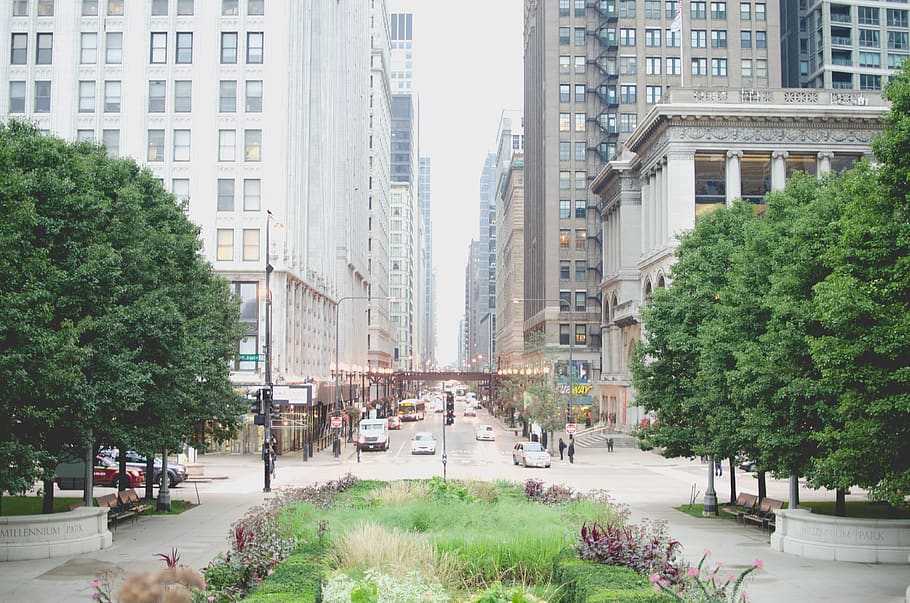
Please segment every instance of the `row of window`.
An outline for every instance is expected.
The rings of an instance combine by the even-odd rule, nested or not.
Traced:
[[[699,0],[692,0],[689,4],[688,18],[696,20],[703,20],[707,18],[709,7],[711,18],[717,20],[725,20],[727,16],[727,2],[723,1],[710,2]],[[617,0],[601,0],[597,6],[598,10],[610,17],[629,18],[637,18],[638,8],[642,2],[638,0],[619,0],[617,13]],[[680,3],[676,0],[645,0],[643,8],[644,17],[648,19],[674,19]],[[755,20],[767,21],[767,6],[765,2],[739,2],[740,20],[751,20],[754,14]],[[585,17],[585,0],[559,0],[559,17],[570,17],[573,13],[572,8],[574,4],[574,17]]]
[[[571,229],[561,229],[559,232],[559,247],[562,249],[571,249],[572,233]],[[584,250],[586,246],[587,233],[586,229],[575,229],[575,250]]]
[[[587,275],[587,262],[584,260],[578,260],[574,262],[575,264],[575,271],[574,280],[582,282],[586,281]],[[571,266],[572,262],[568,260],[560,260],[560,280],[567,281],[571,279]]]
[[[681,75],[681,61],[679,57],[645,57],[645,74],[650,75],[662,75],[662,64],[666,75]],[[742,77],[767,77],[768,59],[740,59],[740,69]],[[636,75],[638,71],[638,58],[634,56],[623,56],[618,58],[618,70],[615,62],[608,63],[608,69],[621,75]],[[692,59],[691,73],[704,72],[701,68],[702,63],[708,59],[704,57],[697,57]],[[599,93],[603,90],[605,95],[610,93],[615,98],[615,85],[603,85],[596,89]],[[711,59],[717,62],[718,74],[729,59]],[[660,96],[658,92],[656,97],[659,102]],[[660,89],[659,85],[651,88]],[[615,102],[611,97],[611,104]],[[651,93],[647,97],[652,98]]]
[[[239,259],[243,261],[256,262],[260,260],[260,229],[241,229],[241,236],[240,241],[241,247]],[[228,228],[218,228],[216,232],[216,261],[233,261],[235,258],[235,230]]]
[[[636,47],[638,30],[634,28],[619,28],[617,37],[617,30],[610,28],[599,30],[599,34],[606,43],[612,45],[617,44],[623,47]],[[661,47],[664,37],[666,48],[679,48],[679,33],[672,30],[663,30],[655,28],[646,28],[644,31],[645,47]],[[768,38],[766,31],[740,30],[740,47],[745,49],[754,48],[767,48]],[[702,29],[691,29],[690,34],[690,48],[707,48],[708,30]],[[711,30],[711,47],[716,48],[727,48],[727,30]],[[575,46],[584,46],[584,28],[576,28]],[[567,46],[570,42],[568,28],[560,28],[560,43]]]
[[[81,0],[81,16],[99,16],[99,4],[104,7],[105,15],[110,16],[123,16],[125,1],[121,0]],[[176,16],[193,16],[195,11],[195,0],[151,0],[151,16],[165,16],[169,14],[171,4],[176,3]],[[53,16],[55,11],[55,0],[35,0],[36,12],[37,16]],[[30,0],[12,0],[12,17],[27,17],[30,13]],[[225,16],[235,16],[240,14],[240,0],[221,0],[221,14]],[[246,0],[247,15],[254,16],[264,15],[265,0]]]
[[[571,171],[564,170],[559,172],[559,188],[562,190],[567,190],[572,189],[573,176]],[[586,171],[574,171],[574,190],[585,190],[587,187],[587,180]]]
[[[563,303],[560,304],[560,309],[563,313],[569,308],[574,307],[573,311],[580,312],[584,312],[586,308],[587,296],[586,291],[560,291],[560,299]],[[583,327],[583,325],[577,325],[577,327]]]
[[[905,50],[910,49],[910,34],[906,31],[895,31],[887,30],[887,48],[890,50]],[[879,30],[865,29],[860,28],[858,38],[858,46],[866,48],[881,48],[881,38]],[[841,46],[852,46],[852,38],[848,31],[847,35],[832,36],[831,41],[832,45]]]
[[[238,63],[239,45],[239,32],[222,32],[219,54],[220,64],[234,64]],[[178,64],[193,64],[193,32],[176,32],[175,39],[174,62]],[[35,44],[34,65],[51,65],[53,60],[53,33],[41,32],[36,34]],[[96,64],[99,58],[98,47],[98,34],[94,32],[82,32],[80,38],[79,64]],[[245,58],[247,64],[262,64],[264,60],[264,32],[247,32],[246,37],[246,53]],[[166,64],[168,55],[168,32],[151,32],[149,62],[153,64]],[[28,33],[11,33],[10,65],[26,65],[28,61]],[[107,32],[106,35],[105,64],[121,64],[123,60],[123,32]]]
[[[559,219],[568,219],[572,218],[572,201],[567,199],[561,199],[559,203]],[[586,200],[582,199],[576,199],[574,202],[575,211],[574,212],[574,217],[577,218],[582,219],[586,218]],[[576,143],[580,145],[585,143]]]
[[[880,8],[871,6],[858,6],[858,24],[863,25],[880,25]],[[904,27],[908,27],[908,11],[899,9],[887,9],[886,16],[886,24],[889,26]],[[847,9],[845,12],[831,11],[830,19],[834,23],[852,23],[851,17],[849,11],[849,7],[843,7]]]

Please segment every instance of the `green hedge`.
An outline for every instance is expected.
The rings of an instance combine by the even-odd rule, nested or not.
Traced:
[[[323,558],[323,549],[313,544],[299,549],[275,568],[274,572],[261,583],[252,594],[243,600],[246,603],[322,603],[322,585],[327,579],[328,567]]]
[[[556,560],[554,567],[554,582],[560,586],[558,603],[665,603],[672,600],[668,595],[654,591],[646,576],[640,574],[628,568],[606,565],[569,556],[563,556]]]

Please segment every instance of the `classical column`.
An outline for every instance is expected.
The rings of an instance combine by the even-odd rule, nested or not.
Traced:
[[[661,224],[664,218],[664,209],[663,204],[664,194],[662,177],[662,166],[660,162],[655,167],[653,173],[653,190],[652,195],[654,199],[654,206],[655,210],[652,228],[653,238],[652,249],[658,249],[662,246],[663,242],[661,234]]]
[[[830,173],[831,171],[831,161],[834,157],[834,153],[830,151],[817,152],[817,176],[820,178]]]
[[[650,174],[646,173],[640,178],[642,217],[640,225],[640,231],[642,243],[641,254],[645,254],[651,249],[650,226],[651,218],[653,211],[651,200]]]
[[[789,155],[788,151],[773,151],[771,155],[772,159],[771,176],[771,191],[785,189],[786,181],[786,161]]]
[[[664,221],[666,234],[668,238],[678,233],[694,228],[695,220],[694,193],[695,189],[695,151],[692,147],[675,150],[671,150],[667,157],[666,171],[668,185],[664,192],[666,197]]]
[[[670,198],[669,185],[669,173],[667,156],[660,160],[661,169],[659,173],[661,197],[660,196],[661,208],[659,226],[659,234],[661,245],[664,246],[668,243],[669,237],[669,231],[668,227],[670,219],[669,217],[670,209],[669,196]]]
[[[731,206],[734,200],[742,197],[741,176],[741,159],[743,155],[742,150],[729,150],[726,154],[725,178],[726,190],[726,206]]]

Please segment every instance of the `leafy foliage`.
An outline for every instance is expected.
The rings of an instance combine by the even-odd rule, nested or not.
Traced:
[[[580,558],[604,564],[630,568],[640,573],[656,574],[673,584],[680,581],[684,566],[677,558],[680,546],[679,542],[670,540],[666,524],[660,521],[650,522],[646,520],[640,525],[624,525],[617,523],[610,523],[602,526],[597,523],[583,525],[580,532],[580,538],[577,547]]]

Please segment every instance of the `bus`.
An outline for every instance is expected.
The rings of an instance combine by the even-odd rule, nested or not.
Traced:
[[[406,399],[400,401],[398,407],[398,414],[402,421],[410,421],[425,420],[425,401],[421,399]]]

